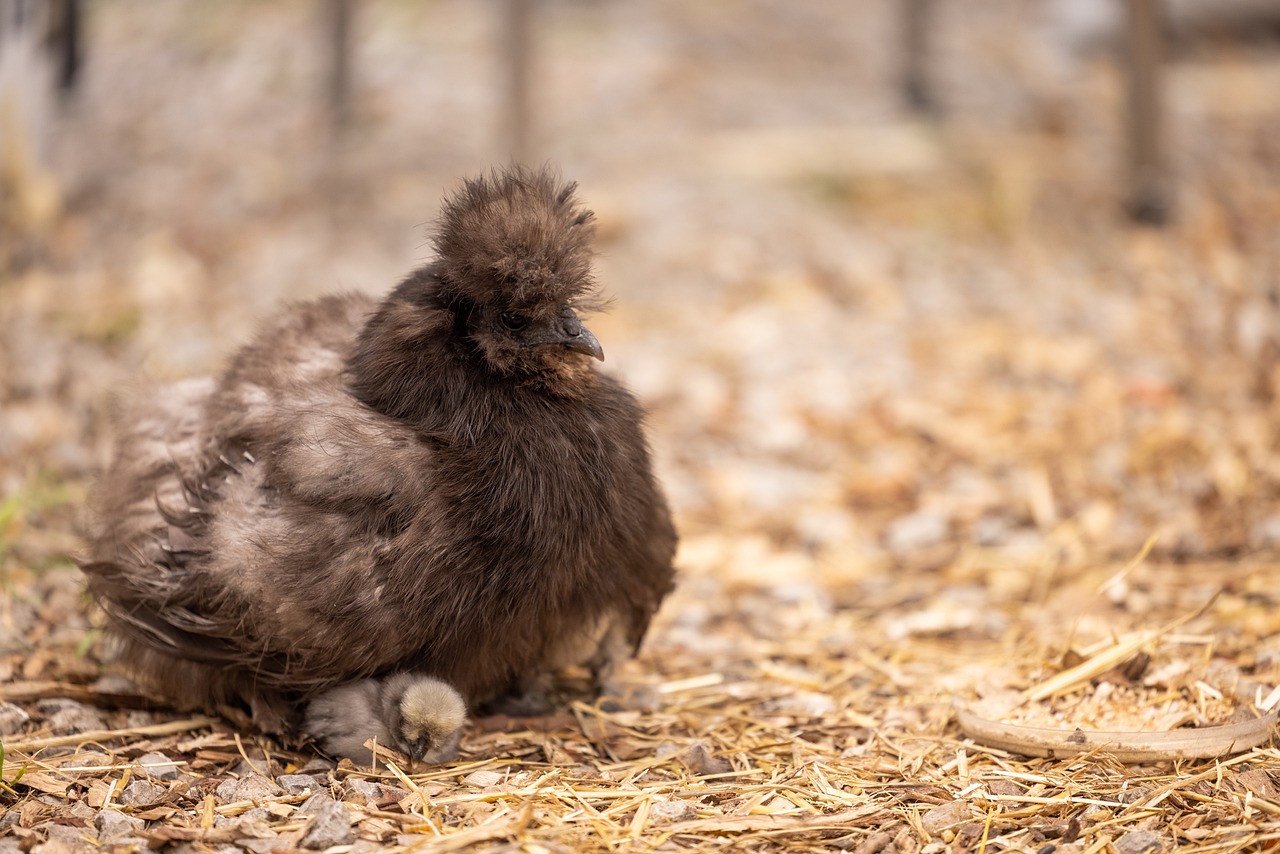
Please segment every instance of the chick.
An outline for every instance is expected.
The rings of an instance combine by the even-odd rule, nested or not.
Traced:
[[[342,685],[322,693],[307,704],[303,729],[331,754],[360,763],[369,759],[371,754],[364,742],[371,739],[408,755],[415,760],[436,763],[446,762],[456,758],[467,713],[466,704],[456,690],[441,680],[415,673],[400,673],[381,679],[366,679]]]
[[[672,586],[676,537],[667,504],[653,474],[638,403],[618,381],[596,369],[604,350],[579,315],[597,303],[592,271],[593,217],[551,170],[514,167],[468,181],[446,201],[435,237],[436,257],[379,301],[350,294],[281,308],[218,377],[159,388],[141,399],[123,421],[116,457],[95,491],[90,557],[82,564],[123,663],[140,679],[181,707],[223,711],[244,709],[265,732],[298,729],[306,704],[353,683],[400,673],[428,673],[454,687],[471,708],[546,710],[548,674],[567,664],[588,664],[605,681],[618,661],[635,653],[657,608]]]

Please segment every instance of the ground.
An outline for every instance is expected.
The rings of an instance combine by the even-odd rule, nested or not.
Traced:
[[[15,157],[10,119],[0,185],[0,728],[4,749],[0,850],[59,852],[101,845],[212,849],[638,850],[1080,851],[1263,851],[1280,841],[1280,755],[1268,737],[1280,674],[1280,448],[1275,429],[1280,376],[1280,46],[1224,36],[1179,46],[1170,67],[1168,133],[1176,218],[1162,231],[1131,226],[1123,217],[1122,74],[1113,59],[1075,44],[1032,3],[939,4],[931,73],[941,113],[919,118],[901,108],[893,2],[545,3],[539,12],[532,152],[557,164],[600,216],[599,277],[614,306],[590,321],[613,372],[637,391],[681,535],[679,585],[624,674],[622,702],[575,703],[547,719],[474,721],[456,765],[378,771],[339,765],[216,721],[157,708],[110,668],[76,568],[86,486],[108,457],[113,403],[156,380],[213,371],[281,302],[348,288],[378,294],[431,255],[425,232],[444,191],[510,154],[502,142],[499,4],[368,0],[360,8],[354,124],[336,136],[323,109],[318,3],[143,3],[91,3],[85,86],[44,125],[33,157]],[[1166,732],[1146,753],[1126,756],[1127,731]],[[1030,756],[1032,733],[1009,725],[1049,726],[1052,756]],[[1113,734],[1081,754],[1078,730]]]

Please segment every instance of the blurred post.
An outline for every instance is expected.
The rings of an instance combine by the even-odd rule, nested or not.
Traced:
[[[52,164],[56,137],[55,66],[50,62],[49,41],[52,5],[36,0],[0,0],[0,268],[29,256],[52,226],[61,206],[61,193]]]
[[[530,116],[530,72],[532,48],[531,32],[534,0],[504,0],[503,53],[506,96],[505,117],[503,132],[513,161],[524,162],[529,154]]]
[[[325,8],[326,20],[325,24],[329,62],[326,86],[326,97],[333,129],[338,133],[345,131],[351,123],[352,105],[352,57],[354,0],[327,0]]]
[[[56,86],[64,98],[74,93],[78,81],[83,60],[83,5],[81,0],[51,0],[48,40],[49,47],[54,59],[56,71]]]
[[[1159,226],[1168,220],[1171,210],[1164,144],[1164,116],[1162,94],[1162,62],[1163,20],[1160,0],[1126,0],[1127,93],[1128,127],[1128,213],[1135,221]]]
[[[929,41],[929,32],[933,22],[933,0],[904,0],[900,3],[902,35],[902,78],[903,94],[910,109],[918,113],[931,114],[937,111],[937,102],[930,87],[928,69],[930,64]]]

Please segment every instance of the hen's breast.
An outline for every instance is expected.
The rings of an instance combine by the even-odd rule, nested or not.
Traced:
[[[470,441],[441,442],[436,452],[432,491],[411,526],[389,547],[390,586],[410,598],[409,611],[421,616],[422,660],[427,667],[453,680],[473,701],[499,689],[514,676],[561,662],[566,646],[594,632],[605,615],[636,610],[648,614],[651,585],[644,576],[664,571],[650,566],[651,516],[659,504],[638,430],[638,413],[630,412],[621,424],[610,424],[599,410],[581,401],[541,402],[492,421]],[[670,553],[660,557],[669,573]]]

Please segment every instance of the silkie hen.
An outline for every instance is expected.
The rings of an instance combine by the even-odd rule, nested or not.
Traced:
[[[359,296],[336,296],[286,308],[264,325],[255,342],[238,352],[220,378],[180,382],[142,398],[126,416],[113,463],[96,490],[90,557],[83,565],[121,660],[137,678],[184,708],[248,712],[264,732],[308,727],[329,750],[346,756],[367,737],[391,734],[403,750],[442,759],[461,724],[457,704],[429,687],[443,680],[473,708],[530,713],[547,709],[549,675],[565,665],[588,664],[601,686],[615,663],[634,652],[673,579],[674,528],[652,471],[637,402],[621,384],[593,368],[604,352],[574,310],[592,304],[592,215],[550,171],[515,167],[467,182],[445,205],[435,240],[438,259],[411,274],[381,303]]]

